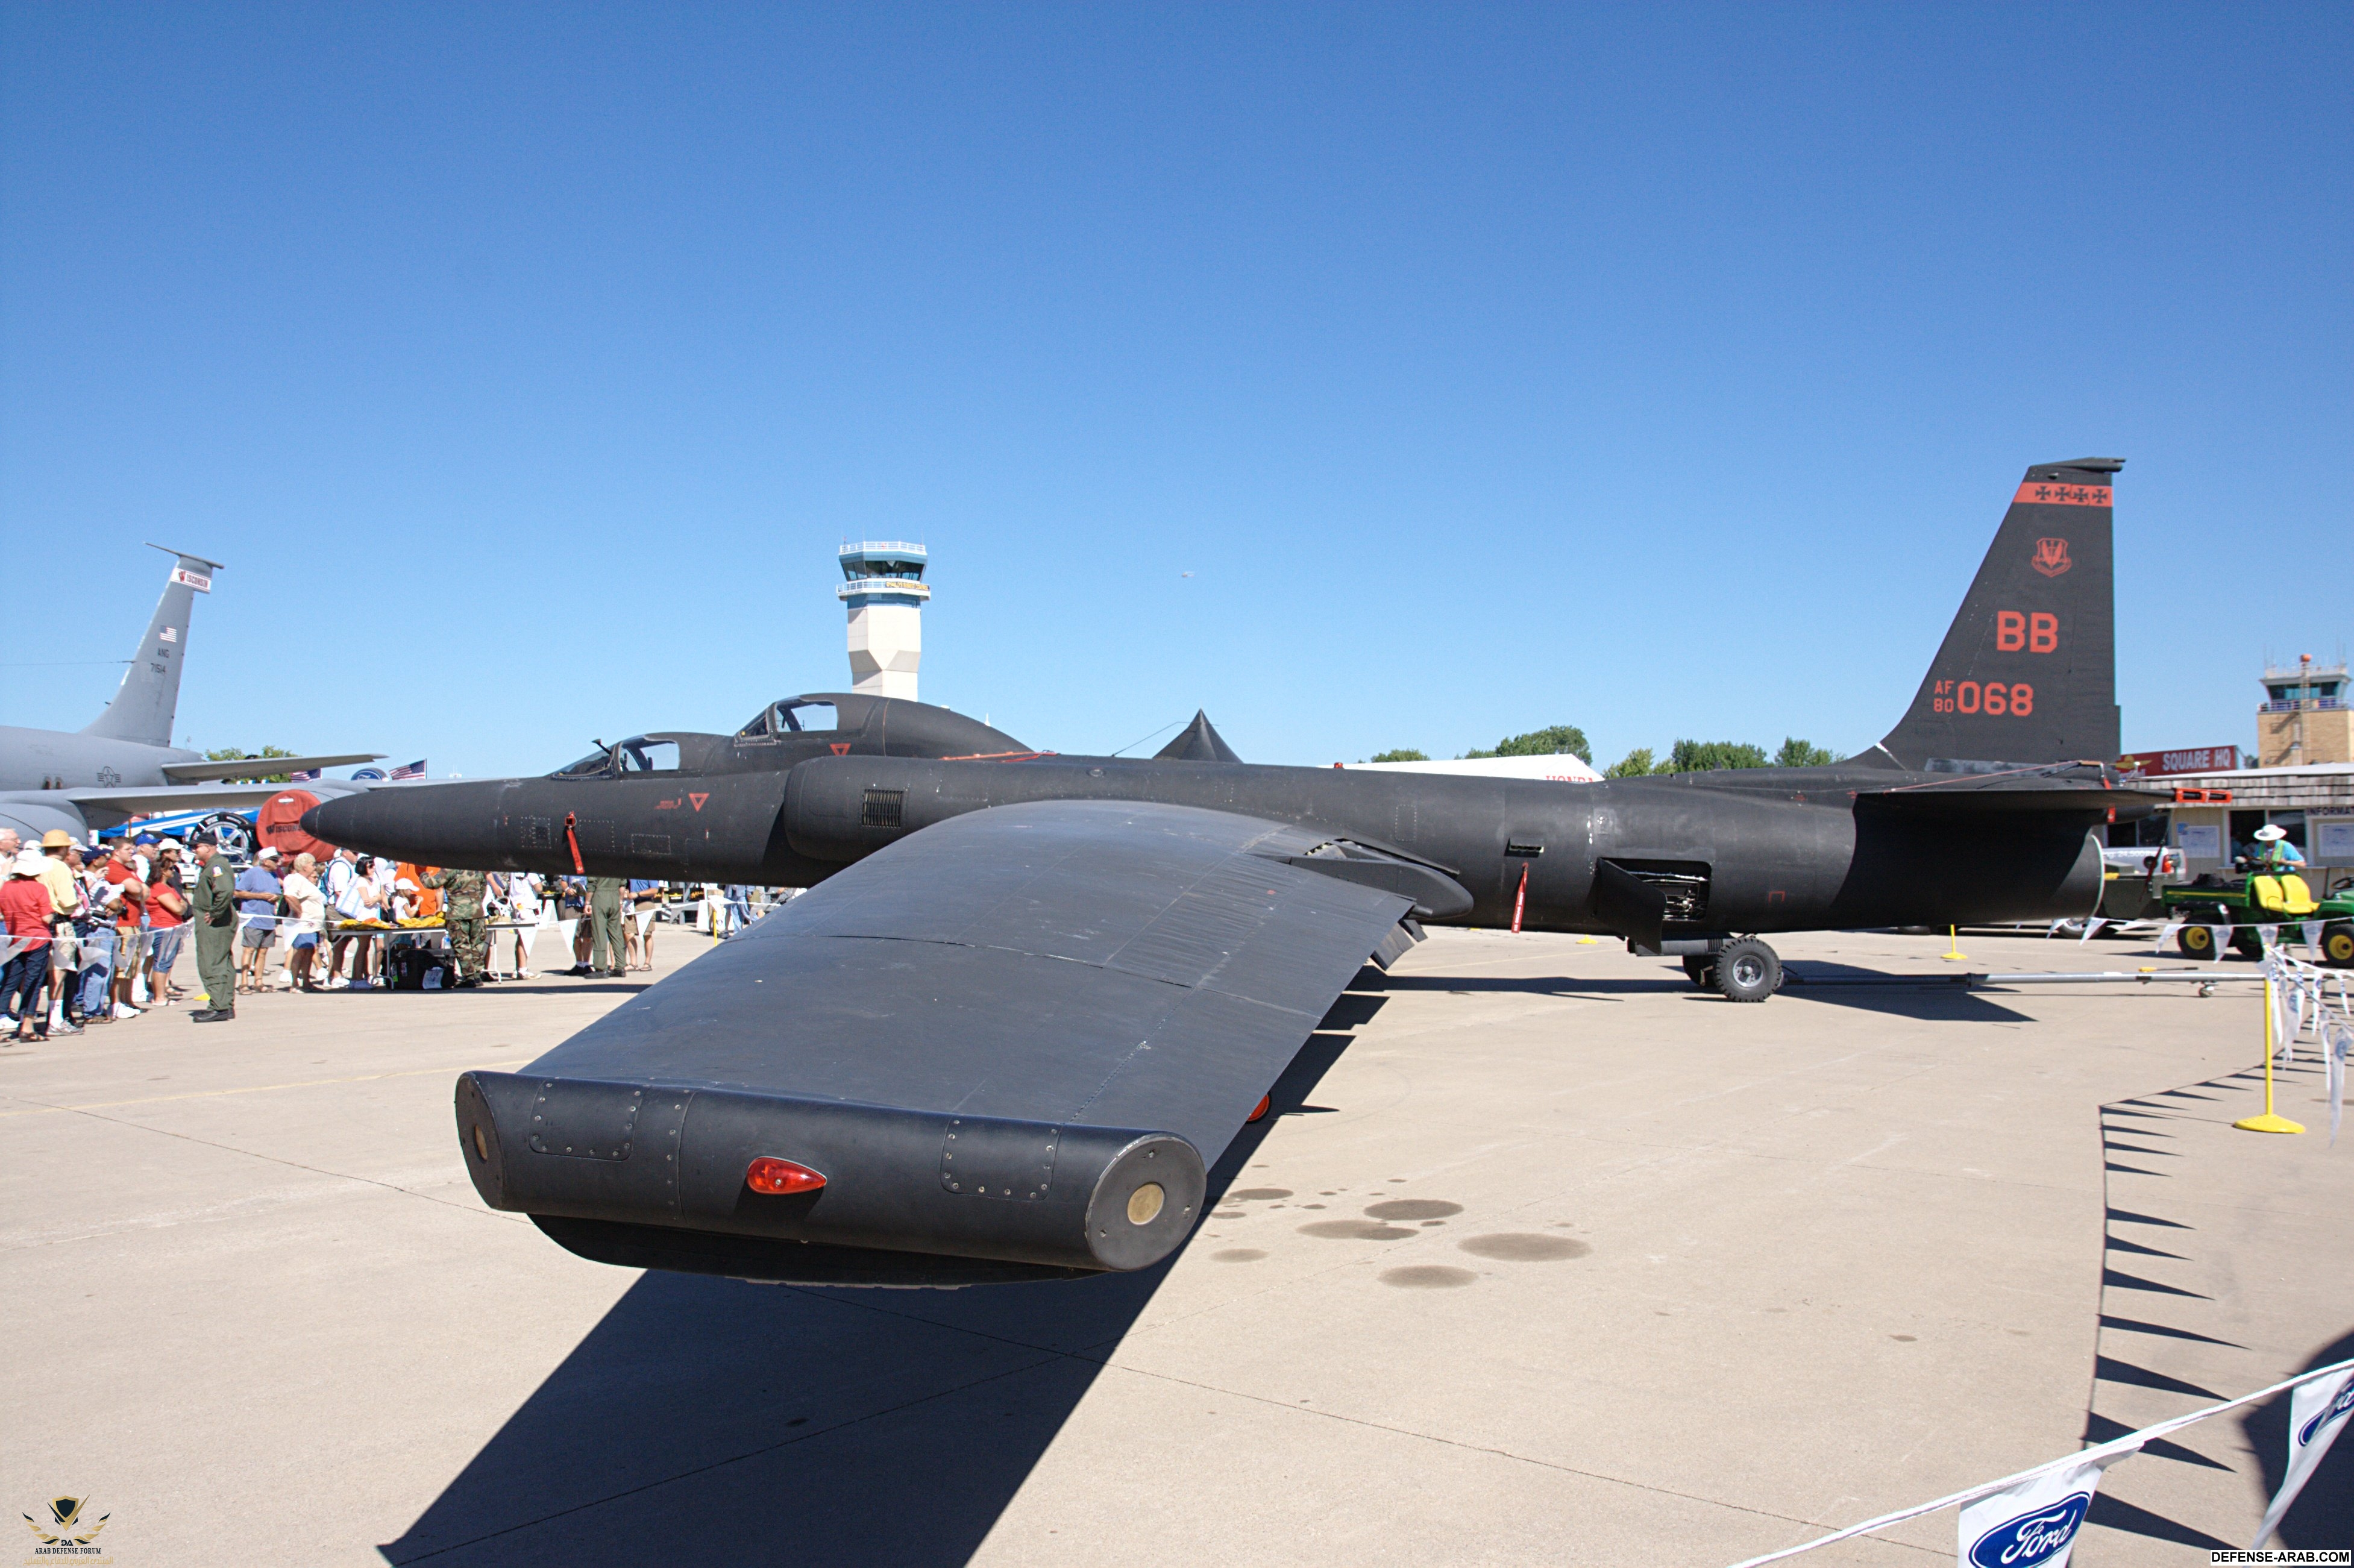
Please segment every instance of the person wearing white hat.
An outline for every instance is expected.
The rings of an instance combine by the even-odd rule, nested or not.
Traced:
[[[2287,842],[2286,831],[2275,823],[2268,823],[2255,830],[2252,837],[2263,846],[2258,852],[2256,859],[2260,867],[2277,871],[2303,865],[2306,859],[2294,844]]]
[[[8,879],[0,888],[0,917],[13,950],[0,974],[0,1006],[16,1026],[16,1041],[48,1038],[48,1018],[46,998],[49,977],[54,907],[43,878],[45,857],[38,850],[24,849],[12,861]]]
[[[74,864],[69,860],[76,847],[73,838],[61,829],[45,832],[40,845],[43,856],[41,878],[51,897],[55,937],[51,944],[50,1027],[65,1033],[80,1033],[80,1027],[69,1013],[66,1003],[73,980],[76,943],[72,938],[78,918],[82,913],[82,896]]]

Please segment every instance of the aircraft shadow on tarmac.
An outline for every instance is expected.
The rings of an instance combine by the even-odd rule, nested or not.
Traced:
[[[811,1290],[659,1272],[643,1275],[400,1538],[377,1549],[391,1564],[959,1563],[975,1552],[1157,1289],[1175,1257],[1148,1270],[1066,1284],[982,1287],[955,1291]],[[1360,991],[1343,995],[1271,1092],[1274,1113],[1243,1131],[1208,1175],[1213,1207],[1283,1115],[1317,1112],[1303,1101],[1383,1001]],[[1147,1440],[1138,1457],[1150,1469],[1167,1458]]]
[[[1781,996],[1928,1021],[2028,1022],[2030,1017],[1959,987],[1956,977],[1891,974],[1833,962],[1805,960],[1784,965],[1787,977]],[[1657,979],[1614,978],[1452,976],[1424,972],[1385,977],[1384,990],[1460,994],[1506,992],[1588,1000],[1681,993],[1696,1003],[1732,1005],[1712,992],[1702,991],[1682,976],[1665,972]]]
[[[1925,1021],[2025,1022],[2034,1022],[2027,1015],[1963,988],[1957,976],[1889,973],[1827,960],[1800,960],[1785,964],[1786,979],[1780,996]]]
[[[2185,1156],[2165,1146],[2190,1129],[2180,1125],[2246,1073],[2234,1073],[2105,1105],[2100,1114],[2107,1199],[2093,1401],[2098,1404],[2104,1383],[2154,1390],[2200,1404],[2216,1403],[2240,1391],[2210,1388],[2165,1372],[2169,1341],[2246,1349],[2171,1320],[2192,1316],[2213,1298],[2162,1280],[2168,1264],[2196,1260],[2201,1245],[2197,1225],[2155,1212],[2164,1202],[2136,1196],[2133,1209],[2119,1206],[2114,1176],[2168,1177],[2167,1162]],[[2274,1546],[2341,1546],[2354,1536],[2354,1452],[2332,1449],[2282,1522]],[[2093,1524],[2160,1542],[2211,1550],[2239,1547],[2190,1525],[2104,1493],[2097,1494],[2087,1519]],[[2243,1439],[2261,1466],[2259,1510],[2276,1491],[2284,1473],[2290,1395],[2285,1392],[2236,1417]],[[2142,1457],[2208,1468],[2232,1468],[2194,1447],[2200,1429],[2193,1426],[2178,1441],[2161,1438],[2144,1445]],[[2132,1429],[2088,1406],[2084,1438],[2088,1445],[2111,1441]],[[2309,1358],[2307,1370],[2354,1356],[2354,1332]],[[2292,1068],[2285,1076],[2318,1078],[2318,1070]]]

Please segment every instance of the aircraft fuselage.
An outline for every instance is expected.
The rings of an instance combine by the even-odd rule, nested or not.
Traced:
[[[701,772],[466,782],[358,797],[322,806],[313,832],[366,852],[491,869],[568,873],[597,874],[808,886],[909,833],[957,814],[1022,801],[1096,799],[1194,806],[1305,826],[1435,869],[1469,898],[1426,900],[1431,923],[1524,927],[1575,932],[1623,930],[1597,913],[1597,869],[1606,862],[1666,890],[1669,938],[1865,926],[2041,919],[2090,912],[2101,895],[2102,863],[2087,834],[2114,810],[2095,792],[2081,811],[1931,818],[1882,809],[1875,797],[1893,785],[1947,778],[1866,768],[1749,770],[1575,784],[1320,768],[1049,756],[1006,761],[795,753],[773,745],[718,749]],[[2148,809],[2129,796],[2126,818]]]

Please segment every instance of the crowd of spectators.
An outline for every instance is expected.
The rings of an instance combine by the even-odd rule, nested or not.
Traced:
[[[85,850],[62,831],[47,833],[37,847],[25,846],[13,830],[0,830],[0,863],[8,873],[0,898],[9,956],[0,977],[0,1001],[11,1038],[45,1038],[53,1028],[78,1033],[87,1025],[133,1018],[155,1006],[171,1006],[185,996],[169,980],[186,937],[189,907],[181,845],[153,839],[143,842],[125,838],[105,851]]]
[[[174,840],[128,832],[104,849],[86,848],[59,831],[27,847],[11,829],[0,831],[0,920],[5,927],[0,995],[8,1039],[36,1039],[133,1018],[188,998],[172,979],[189,928],[195,862],[219,852],[201,843],[192,853]],[[276,989],[306,993],[388,986],[399,948],[440,920],[445,906],[435,869],[336,850],[326,860],[265,848],[235,876],[236,996]],[[572,963],[540,971],[598,978],[652,969],[655,915],[675,895],[668,885],[654,881],[552,876],[521,872],[486,876],[482,912],[506,939],[492,943],[485,980],[530,979],[533,947],[515,927],[570,927]],[[723,938],[748,924],[764,895],[746,886],[700,888],[697,924]],[[235,999],[206,996],[202,1016],[231,1016]]]

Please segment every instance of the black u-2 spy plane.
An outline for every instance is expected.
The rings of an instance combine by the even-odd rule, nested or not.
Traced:
[[[951,1286],[1138,1268],[1167,1256],[1201,1218],[1206,1171],[1367,959],[1386,968],[1431,922],[1617,935],[1638,953],[1682,956],[1694,980],[1739,1002],[1772,995],[1780,964],[1761,935],[1804,929],[2024,920],[2091,913],[2103,890],[2096,828],[2146,815],[2170,798],[2119,786],[2114,673],[2111,459],[2031,467],[1910,711],[1877,747],[1829,768],[1723,771],[1577,784],[1240,764],[1204,721],[1152,760],[1042,755],[943,710],[839,695],[778,705],[738,736],[642,736],[546,779],[444,785],[325,802],[303,824],[328,841],[448,864],[757,880],[811,891],[515,1073],[468,1072],[456,1086],[459,1136],[477,1191],[584,1256],[620,1264],[813,1284]],[[802,715],[832,702],[834,729],[807,726]]]

